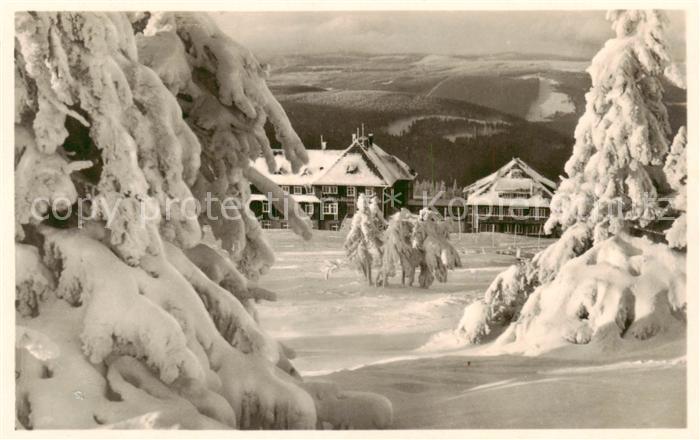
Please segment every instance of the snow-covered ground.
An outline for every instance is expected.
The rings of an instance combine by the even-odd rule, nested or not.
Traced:
[[[631,344],[623,351],[603,351],[583,346],[571,346],[533,357],[501,354],[496,356],[489,346],[468,346],[449,338],[461,316],[466,303],[481,295],[496,275],[515,259],[495,251],[513,245],[513,235],[465,234],[453,237],[464,267],[450,273],[447,284],[434,283],[430,289],[391,287],[387,289],[364,286],[360,275],[345,266],[332,273],[327,281],[322,270],[326,261],[342,259],[343,233],[315,231],[311,241],[303,242],[288,231],[267,231],[275,248],[277,263],[261,281],[263,286],[279,293],[278,302],[261,304],[259,310],[264,328],[296,350],[297,358],[293,362],[304,376],[322,376],[346,389],[378,392],[388,397],[394,406],[394,428],[603,428],[684,427],[686,422],[686,340],[677,334]],[[516,246],[537,246],[537,239],[516,237]]]
[[[575,107],[573,102],[569,96],[565,93],[556,90],[559,84],[556,80],[539,75],[526,75],[521,77],[522,79],[535,78],[539,79],[539,91],[537,99],[532,104],[525,118],[529,121],[538,122],[552,119],[558,113],[569,114],[575,112]]]
[[[435,283],[428,289],[400,287],[398,278],[394,279],[389,288],[367,287],[359,273],[344,265],[326,280],[323,268],[327,261],[343,260],[343,232],[315,231],[311,241],[305,242],[288,231],[270,230],[266,231],[275,250],[276,262],[270,273],[261,279],[261,285],[278,293],[278,302],[259,304],[259,314],[264,328],[273,336],[283,340],[297,351],[296,368],[306,375],[315,375],[392,359],[421,355],[420,348],[435,334],[455,327],[461,316],[465,305],[474,298],[479,297],[497,274],[515,261],[514,257],[495,253],[492,244],[500,248],[516,245],[537,246],[537,239],[495,234],[495,240],[488,234],[452,234],[465,267],[449,272],[447,284]],[[541,245],[547,244],[548,240],[541,240]]]

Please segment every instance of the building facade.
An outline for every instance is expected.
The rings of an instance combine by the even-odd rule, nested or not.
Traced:
[[[474,232],[497,232],[524,235],[544,235],[544,224],[549,216],[551,199],[556,188],[556,183],[543,176],[518,158],[514,158],[495,172],[465,187],[463,191],[466,199],[466,218]]]
[[[354,216],[357,197],[361,193],[379,198],[385,217],[406,206],[412,193],[412,183],[417,175],[408,165],[395,156],[387,153],[374,143],[373,135],[361,136],[353,135],[352,144],[344,150],[323,149],[317,150],[307,150],[310,162],[297,173],[293,173],[283,150],[274,150],[275,168],[271,173],[263,157],[259,158],[252,164],[257,170],[278,185],[297,202],[310,218],[314,228],[338,230],[344,219]],[[262,194],[255,188],[251,188],[250,208],[260,220],[264,228],[288,228],[286,216],[271,203],[270,195]]]

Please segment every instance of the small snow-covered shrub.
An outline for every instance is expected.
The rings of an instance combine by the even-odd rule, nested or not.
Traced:
[[[457,327],[456,333],[469,343],[475,344],[482,342],[485,337],[491,333],[491,328],[489,324],[490,320],[490,307],[482,300],[476,300],[465,307],[464,313]]]
[[[495,278],[484,294],[483,299],[474,301],[465,308],[464,314],[456,330],[457,335],[463,338],[468,342],[472,344],[483,342],[486,336],[490,335],[494,329],[502,329],[518,318],[520,311],[536,285],[536,280],[532,280],[528,276],[532,271],[530,262],[521,262],[509,267]]]

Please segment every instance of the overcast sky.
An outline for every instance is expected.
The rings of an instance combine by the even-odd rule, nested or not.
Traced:
[[[213,12],[214,20],[232,37],[255,52],[261,58],[278,54],[353,51],[383,53],[483,54],[504,52],[545,53],[590,59],[612,33],[603,11],[526,11],[506,12],[502,11],[396,12]],[[671,12],[671,24],[668,33],[674,56],[681,60],[685,50],[685,18],[683,12]]]

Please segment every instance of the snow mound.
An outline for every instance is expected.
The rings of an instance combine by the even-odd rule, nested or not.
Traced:
[[[521,310],[519,317],[495,343],[511,351],[536,354],[568,344],[596,344],[606,348],[631,338],[644,340],[665,332],[684,329],[685,313],[685,255],[675,252],[665,245],[653,243],[647,239],[620,235],[606,240],[563,265],[558,275],[550,282],[539,287],[531,294]]]

